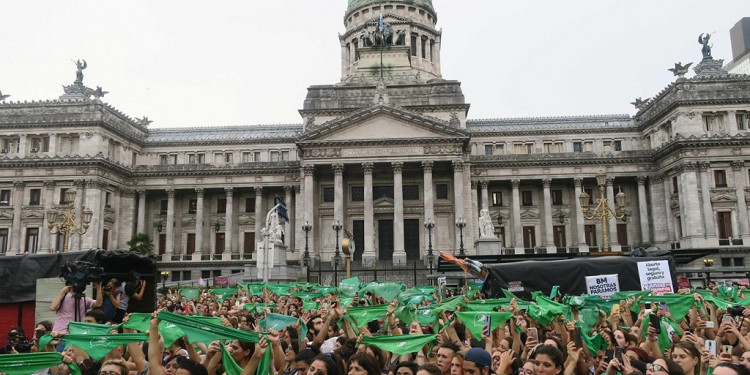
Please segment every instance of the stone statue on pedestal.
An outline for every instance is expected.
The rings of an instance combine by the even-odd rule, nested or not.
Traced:
[[[87,68],[87,64],[85,60],[80,60],[80,59],[75,62],[77,68],[76,75],[76,79],[74,83],[81,84],[83,79],[83,75],[82,71]]]
[[[703,33],[699,35],[698,41],[702,46],[702,52],[703,58],[704,60],[708,60],[712,59],[711,50],[711,46],[709,43],[709,39],[710,41],[711,34],[707,33]]]
[[[497,238],[495,234],[494,225],[491,217],[487,208],[483,208],[480,212],[479,223],[480,234],[480,238]]]
[[[285,234],[284,227],[279,221],[277,212],[271,213],[269,229],[270,233],[269,241],[275,244],[279,244],[283,243],[282,236]]]

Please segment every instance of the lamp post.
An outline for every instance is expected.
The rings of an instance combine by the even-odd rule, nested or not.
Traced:
[[[309,233],[312,229],[312,225],[306,220],[304,226],[303,224],[302,229],[305,233],[305,249],[303,257],[303,263],[306,269],[306,277],[308,283],[309,281],[309,269],[310,265],[309,244]]]
[[[53,209],[46,211],[48,226],[50,234],[61,234],[63,237],[63,247],[62,252],[67,252],[69,245],[69,239],[72,234],[77,234],[82,235],[86,233],[93,216],[93,212],[89,209],[84,209],[82,220],[80,227],[76,221],[75,214],[73,211],[73,206],[76,196],[76,192],[72,187],[65,191],[65,197],[67,204],[67,210],[62,214],[61,221],[57,223],[58,212]]]
[[[617,208],[617,212],[611,208],[609,200],[606,196],[606,174],[599,172],[596,177],[600,192],[600,196],[597,200],[597,204],[593,211],[589,214],[589,202],[590,196],[584,191],[579,196],[579,200],[584,217],[588,220],[596,219],[600,219],[602,223],[602,231],[604,252],[609,252],[609,231],[608,227],[610,218],[621,219],[625,216],[625,201],[626,195],[620,190],[615,197]]]
[[[463,238],[463,228],[466,227],[466,221],[463,217],[459,217],[456,221],[455,224],[458,229],[459,229],[460,233],[460,241],[459,256],[463,256],[465,255]]]
[[[434,229],[435,225],[434,221],[430,217],[425,221],[424,226],[428,231],[428,256],[429,270],[431,275],[433,272],[433,264],[434,260],[433,259],[432,236],[432,230]]]
[[[162,290],[165,296],[166,296],[166,289],[165,284],[170,274],[170,272],[168,271],[161,271],[162,285]]]
[[[335,219],[332,228],[336,234],[335,244],[334,267],[334,286],[338,286],[337,280],[337,276],[338,268],[340,260],[339,245],[339,233],[343,227],[337,219]]]

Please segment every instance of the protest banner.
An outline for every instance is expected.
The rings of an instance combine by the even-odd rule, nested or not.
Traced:
[[[641,290],[651,290],[653,295],[662,295],[666,293],[674,293],[669,265],[666,260],[656,260],[652,261],[638,262],[638,268],[641,286]]]
[[[608,299],[613,294],[620,291],[619,280],[617,273],[608,275],[586,276],[586,282],[588,294],[602,296]]]

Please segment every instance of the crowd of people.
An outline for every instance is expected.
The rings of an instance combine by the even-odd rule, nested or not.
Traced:
[[[430,286],[407,288],[399,283],[375,282],[361,285],[356,278],[343,280],[338,287],[326,287],[311,283],[273,284],[251,283],[219,288],[185,288],[167,291],[160,296],[152,313],[128,312],[127,301],[142,298],[146,286],[144,282],[134,285],[113,280],[93,284],[96,298],[78,297],[70,285],[65,285],[49,307],[56,312],[56,322],[40,321],[26,347],[20,343],[26,335],[19,326],[11,331],[13,340],[0,355],[0,374],[199,375],[209,374],[348,375],[713,375],[750,375],[750,294],[742,286],[710,286],[706,289],[683,289],[674,294],[652,295],[650,291],[621,291],[608,297],[559,295],[556,288],[550,296],[537,291],[525,300],[504,289],[503,296],[485,296],[476,283],[450,294]]]

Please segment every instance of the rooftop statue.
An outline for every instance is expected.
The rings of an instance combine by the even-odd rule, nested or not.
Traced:
[[[4,101],[7,98],[11,96],[9,95],[3,95],[1,91],[0,92],[0,102]]]
[[[644,100],[640,97],[639,98],[635,98],[634,102],[629,103],[635,107],[635,108],[639,110],[643,108],[646,104],[648,101],[648,99]]]
[[[405,45],[406,31],[407,30],[397,30],[396,33],[396,40],[395,45]]]
[[[97,90],[93,90],[93,96],[94,96],[96,100],[98,100],[107,94],[109,92],[103,90],[101,86],[97,86]]]
[[[389,23],[385,23],[383,28],[382,43],[383,46],[388,46],[393,45],[393,31],[392,27]]]
[[[674,64],[674,68],[667,69],[672,72],[673,72],[674,75],[680,78],[684,78],[684,76],[688,71],[689,67],[693,64],[689,63],[683,66],[680,62]]]
[[[82,84],[83,79],[83,75],[82,71],[87,68],[87,64],[85,60],[80,59],[75,62],[76,66],[77,67],[75,84]]]
[[[707,33],[703,33],[699,35],[698,41],[702,46],[702,50],[703,60],[708,60],[712,59],[711,51],[711,47],[712,47],[709,43],[710,38],[711,34]]]
[[[360,37],[363,41],[362,45],[365,47],[369,47],[372,46],[373,42],[372,43],[371,33],[365,28],[360,32]]]

